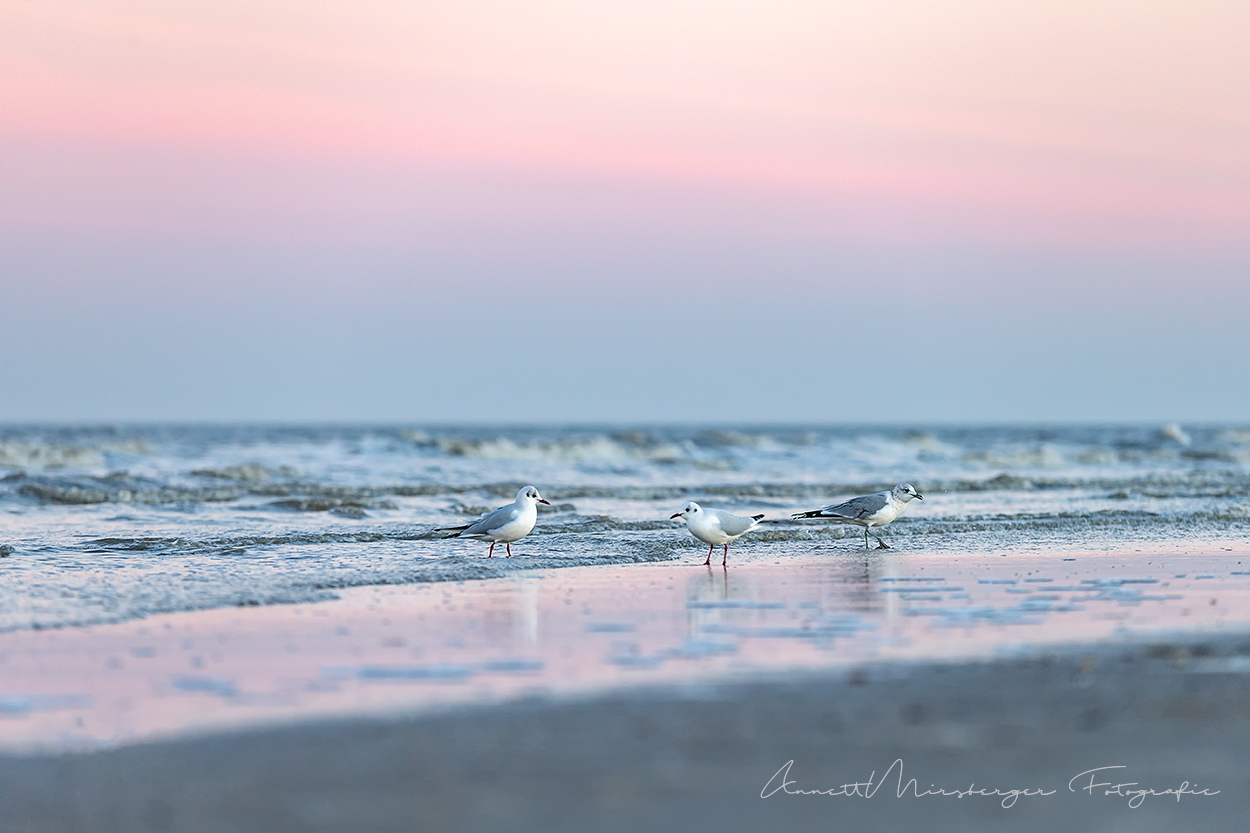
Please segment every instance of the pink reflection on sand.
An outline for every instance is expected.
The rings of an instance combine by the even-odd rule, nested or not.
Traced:
[[[319,718],[402,713],[495,702],[526,696],[575,696],[644,685],[694,685],[759,679],[887,661],[979,659],[1039,650],[1051,646],[1179,633],[1231,632],[1250,628],[1250,557],[1231,553],[1186,555],[1122,553],[995,557],[838,556],[722,568],[675,563],[576,568],[490,581],[351,589],[337,601],[308,605],[224,609],[164,615],[120,625],[0,634],[0,748],[87,748],[182,734]]]

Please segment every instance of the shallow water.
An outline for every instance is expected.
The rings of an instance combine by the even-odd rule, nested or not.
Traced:
[[[1147,655],[1171,658],[1193,673],[1250,674],[1250,658],[1195,649],[1192,657],[1169,640],[1211,639],[1250,632],[1250,546],[1236,552],[1031,554],[954,556],[865,554],[767,559],[754,554],[729,570],[692,563],[630,564],[528,572],[496,580],[349,589],[335,602],[164,614],[140,622],[5,634],[0,639],[0,751],[83,749],[312,718],[392,715],[499,702],[520,697],[569,698],[616,690],[666,686],[698,697],[715,696],[708,686],[813,673],[888,674],[901,662],[1036,658],[1075,646],[1145,643]],[[1087,676],[1116,670],[1092,653],[1082,662]]]
[[[900,554],[932,555],[1103,550],[1128,554],[1163,547],[1218,550],[1241,545],[1250,537],[1250,427],[1230,426],[955,427],[641,427],[116,426],[92,428],[21,426],[0,427],[0,545],[13,551],[0,561],[0,631],[122,621],[162,612],[334,598],[345,587],[485,578],[569,566],[700,558],[705,551],[670,516],[688,498],[742,513],[766,513],[768,522],[730,550],[760,558],[850,554],[863,545],[859,529],[788,520],[790,513],[909,481],[927,497],[881,533]],[[535,483],[553,504],[533,534],[513,547],[517,558],[484,560],[485,544],[430,537],[434,527],[464,522],[506,501],[525,483]]]

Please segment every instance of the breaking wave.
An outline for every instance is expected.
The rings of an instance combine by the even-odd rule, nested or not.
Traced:
[[[700,545],[669,517],[686,499],[767,517],[751,544],[790,554],[830,544],[851,549],[860,529],[790,519],[788,514],[911,481],[927,499],[881,533],[886,539],[911,540],[917,546],[985,552],[1021,542],[1171,541],[1201,533],[1208,540],[1245,541],[1250,530],[1250,428],[1242,426],[900,427],[759,426],[519,427],[435,426],[34,426],[0,426],[0,629],[111,621],[166,611],[228,605],[317,600],[343,586],[490,578],[521,570],[686,557]],[[482,560],[479,542],[449,541],[439,531],[501,505],[531,482],[550,500],[533,535],[512,546],[519,558]]]

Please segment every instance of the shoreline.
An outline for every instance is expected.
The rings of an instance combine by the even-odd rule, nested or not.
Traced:
[[[1150,549],[1141,552],[1014,549],[997,553],[813,552],[802,558],[743,551],[727,568],[701,566],[701,553],[679,561],[539,569],[487,580],[354,588],[331,601],[170,613],[117,624],[0,634],[0,827],[5,833],[189,831],[552,831],[668,829],[723,831],[768,829],[997,830],[1241,830],[1250,806],[1250,551],[1244,546]],[[1127,767],[1125,780],[1159,792],[1132,809],[1127,797],[1064,791],[1073,775],[1098,767]],[[880,786],[870,799],[858,791],[898,761],[920,796]],[[827,795],[759,794],[790,760],[791,787]],[[1004,808],[1002,791],[1038,790],[1013,802]]]
[[[312,558],[276,571],[267,560],[202,565],[173,562],[156,570],[109,564],[104,586],[87,583],[80,563],[33,558],[18,549],[4,559],[10,604],[0,616],[0,635],[32,631],[99,627],[143,621],[152,617],[237,608],[332,603],[339,595],[378,587],[436,585],[515,578],[549,571],[583,568],[610,568],[636,564],[689,565],[706,556],[706,548],[679,526],[663,526],[666,539],[641,543],[628,537],[606,536],[603,531],[577,532],[548,524],[527,536],[524,547],[541,546],[542,552],[521,551],[513,558],[486,558],[479,542],[429,537],[428,532],[387,536],[368,531],[340,535],[332,569],[310,568]],[[1250,568],[1250,536],[1236,524],[1192,539],[1175,530],[1168,536],[1081,534],[1074,527],[1025,538],[1018,529],[1012,534],[942,530],[944,522],[903,518],[873,533],[892,543],[890,556],[925,558],[1068,555],[1099,557],[1200,556],[1241,552]],[[863,557],[862,529],[853,526],[812,524],[800,529],[772,529],[768,520],[732,550],[733,566],[827,559],[835,562]],[[133,541],[120,550],[126,557],[147,544]],[[646,523],[646,530],[675,521]]]
[[[655,687],[701,687],[837,673],[883,663],[968,662],[1041,656],[1077,645],[1199,640],[1250,630],[1250,556],[1225,551],[1192,554],[1014,553],[1011,557],[866,554],[843,558],[744,558],[728,569],[679,561],[540,570],[480,581],[357,588],[321,603],[231,608],[164,614],[119,624],[0,634],[0,752],[78,751],[130,745],[148,740],[312,721],[437,712],[531,698],[575,700]]]

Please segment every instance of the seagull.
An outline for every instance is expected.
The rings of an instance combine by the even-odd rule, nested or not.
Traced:
[[[724,545],[723,567],[727,562],[728,543],[756,527],[765,516],[763,514],[746,517],[738,516],[722,510],[711,508],[704,509],[697,503],[692,501],[684,505],[682,512],[672,515],[670,519],[683,518],[688,529],[696,538],[710,545],[708,557],[704,566],[710,566],[710,559],[716,545]]]
[[[439,529],[435,531],[459,532],[458,537],[492,541],[488,556],[493,558],[493,547],[501,542],[506,543],[507,553],[511,557],[510,543],[520,540],[534,528],[537,518],[537,503],[550,505],[548,501],[542,498],[535,486],[529,485],[518,491],[514,502],[484,514],[477,521],[467,525]]]
[[[841,523],[854,524],[865,527],[865,550],[869,550],[868,533],[869,528],[883,526],[893,521],[901,514],[912,499],[924,499],[909,483],[900,483],[891,490],[853,498],[843,503],[823,507],[817,510],[793,514],[792,518],[825,518]],[[878,538],[878,549],[889,549],[888,545]]]

